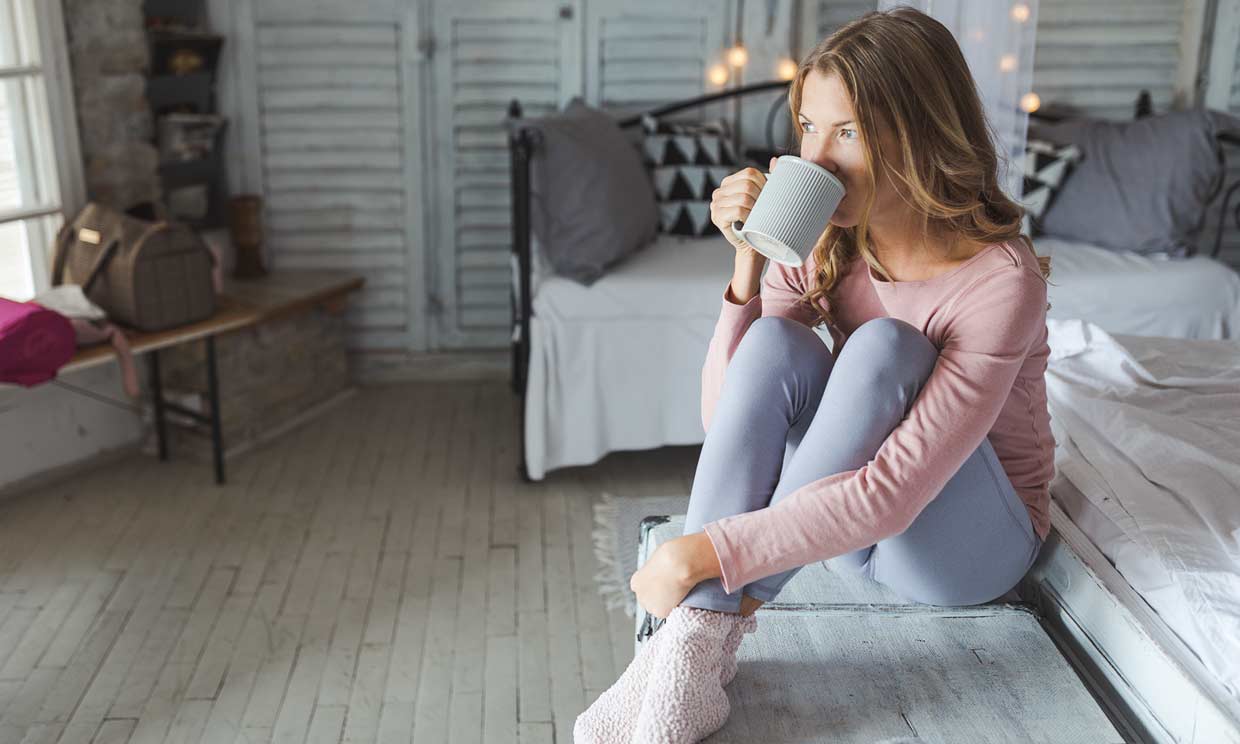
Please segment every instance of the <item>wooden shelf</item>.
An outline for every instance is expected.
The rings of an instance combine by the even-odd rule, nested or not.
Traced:
[[[361,289],[365,281],[362,276],[335,271],[281,271],[258,279],[225,279],[223,294],[217,297],[217,310],[211,317],[195,323],[155,332],[143,332],[127,330],[125,334],[135,355],[145,352],[240,329],[323,305],[330,310],[341,310],[349,293]],[[68,373],[116,360],[115,350],[110,344],[102,343],[78,351],[69,363],[60,369],[58,374]]]

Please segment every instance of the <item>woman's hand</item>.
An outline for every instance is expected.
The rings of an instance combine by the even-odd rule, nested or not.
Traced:
[[[739,254],[748,254],[756,260],[765,261],[765,256],[757,252],[745,241],[736,234],[732,226],[735,221],[743,222],[747,219],[760,192],[766,182],[767,175],[752,167],[748,167],[722,178],[719,188],[714,190],[710,207],[712,223],[718,227],[724,236],[734,247]],[[778,158],[772,156],[769,169],[773,171]]]
[[[698,582],[711,578],[717,578],[721,573],[717,555],[705,532],[697,532],[674,539],[659,546],[630,580],[630,587],[636,595],[638,603],[651,614],[664,620]]]

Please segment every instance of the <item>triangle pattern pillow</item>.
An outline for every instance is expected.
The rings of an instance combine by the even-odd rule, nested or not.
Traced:
[[[738,161],[732,146],[732,138],[726,122],[666,122],[647,115],[642,118],[643,136],[642,147],[645,163],[651,174],[660,214],[659,230],[664,233],[692,236],[716,235],[718,231],[711,221],[709,207],[712,193],[725,176],[737,170]]]
[[[1044,140],[1030,139],[1026,142],[1023,166],[1023,192],[1021,202],[1025,209],[1021,232],[1032,237],[1040,232],[1040,220],[1050,206],[1056,194],[1061,188],[1072,168],[1081,158],[1081,150],[1074,144],[1058,145]]]

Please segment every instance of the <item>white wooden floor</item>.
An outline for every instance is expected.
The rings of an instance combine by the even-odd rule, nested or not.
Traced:
[[[570,742],[573,719],[625,668],[632,655],[632,622],[619,610],[608,612],[594,589],[590,502],[603,489],[641,493],[688,492],[697,446],[614,454],[594,466],[559,470],[538,484],[522,485],[516,472],[516,401],[503,381],[480,383],[427,383],[369,388],[308,425],[230,464],[229,485],[214,486],[208,465],[184,457],[163,463],[139,454],[65,483],[0,502],[0,744],[111,744],[301,742]]]

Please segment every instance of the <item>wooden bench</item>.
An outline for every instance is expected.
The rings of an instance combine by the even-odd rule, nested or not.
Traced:
[[[880,741],[953,742],[1020,742],[1054,744],[1119,744],[1128,741],[1044,629],[1036,606],[1022,601],[998,601],[963,608],[925,605],[903,599],[881,584],[827,561],[806,566],[791,579],[776,600],[758,609],[758,632],[746,638],[738,652],[739,673],[727,690],[733,708],[728,722],[709,742],[852,742],[870,744]],[[658,545],[683,534],[684,515],[649,517],[641,524],[638,559],[640,566]],[[638,650],[652,628],[640,606],[636,614]]]
[[[171,411],[210,427],[215,480],[219,485],[225,482],[224,452],[221,429],[219,383],[215,344],[215,337],[321,305],[330,312],[341,312],[350,292],[363,288],[364,280],[361,276],[332,271],[286,271],[251,280],[227,279],[213,316],[201,321],[157,332],[125,332],[135,356],[145,353],[147,357],[159,458],[164,461],[168,458],[167,412]],[[204,343],[208,409],[206,415],[165,399],[161,379],[159,350],[200,340]],[[100,344],[80,350],[58,373],[62,375],[114,361],[117,355],[110,344]]]

